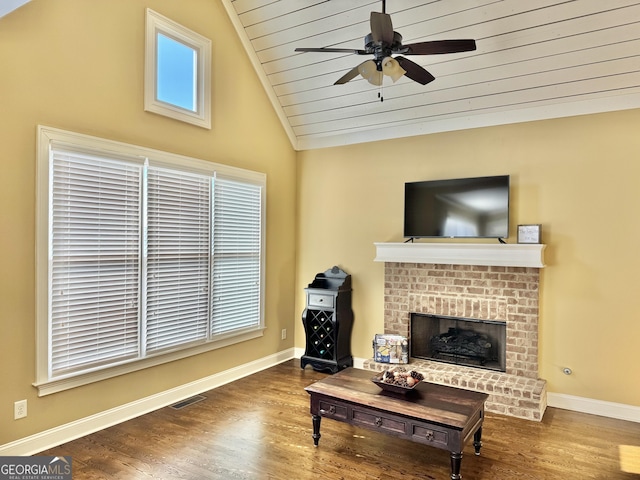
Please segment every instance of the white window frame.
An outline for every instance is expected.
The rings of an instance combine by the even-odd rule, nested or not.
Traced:
[[[266,205],[266,174],[136,146],[61,130],[39,125],[37,135],[36,252],[36,380],[34,384],[42,396],[183,358],[237,343],[261,337],[265,329],[264,310],[264,284]],[[215,183],[215,178],[222,178],[257,186],[260,190],[260,236],[259,311],[259,324],[212,337],[205,342],[126,361],[53,378],[50,374],[50,291],[52,266],[50,222],[52,193],[52,183],[50,167],[51,149],[61,145],[84,153],[119,159],[125,159],[133,163],[147,163],[155,167],[166,168],[188,172],[210,175]]]
[[[211,40],[187,28],[148,8],[146,12],[145,70],[144,91],[144,110],[209,129],[211,128]],[[158,99],[157,90],[157,37],[159,33],[187,46],[197,52],[196,93],[196,110],[192,111],[170,103],[164,102]]]

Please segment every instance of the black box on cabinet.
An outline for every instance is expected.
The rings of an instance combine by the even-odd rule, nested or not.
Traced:
[[[306,294],[306,307],[302,315],[302,320],[305,331],[306,345],[304,354],[301,358],[301,368],[311,365],[315,370],[328,370],[333,373],[353,365],[353,358],[351,354],[351,335],[353,320],[353,314],[351,306],[351,276],[336,266],[318,274],[305,290]]]

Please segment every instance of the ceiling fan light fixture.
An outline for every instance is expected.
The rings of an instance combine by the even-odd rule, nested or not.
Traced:
[[[382,86],[383,72],[379,71],[376,64],[373,60],[369,60],[359,65],[358,70],[361,76],[365,79],[371,84],[375,86]]]
[[[390,77],[394,83],[403,76],[407,72],[400,66],[399,62],[392,57],[385,57],[382,61],[382,73]]]

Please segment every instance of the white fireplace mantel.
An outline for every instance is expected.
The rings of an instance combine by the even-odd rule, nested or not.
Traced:
[[[524,267],[544,268],[544,254],[545,244],[504,244],[442,243],[373,243],[376,247],[376,255],[374,262],[396,262],[442,264]]]

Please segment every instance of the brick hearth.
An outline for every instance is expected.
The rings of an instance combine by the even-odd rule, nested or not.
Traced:
[[[546,382],[538,378],[538,350],[539,268],[518,267],[416,263],[385,262],[384,333],[409,336],[410,313],[421,313],[506,322],[506,373],[412,358],[410,367],[423,373],[427,381],[489,393],[486,405],[487,411],[538,421],[542,419],[546,406]],[[388,368],[388,364],[376,363],[371,359],[364,362],[364,367],[376,371]]]

